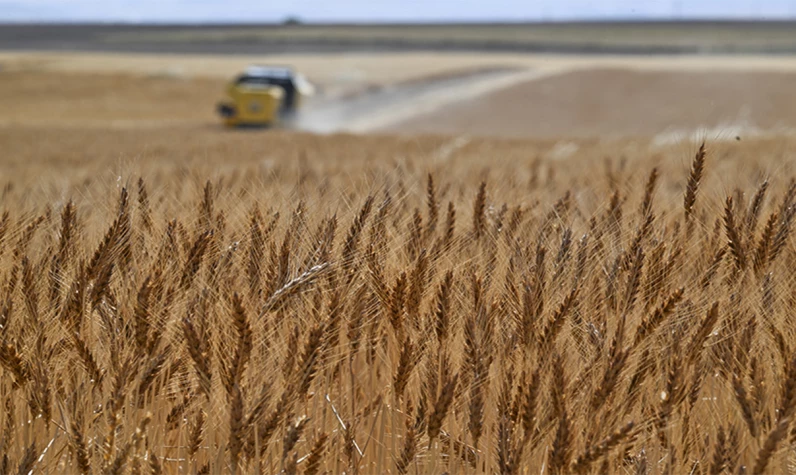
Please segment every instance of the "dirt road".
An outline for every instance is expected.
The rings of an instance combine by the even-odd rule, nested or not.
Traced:
[[[431,114],[440,109],[453,104],[474,100],[481,96],[515,85],[553,74],[553,71],[520,69],[482,72],[462,75],[448,78],[419,81],[402,85],[388,86],[372,91],[362,93],[349,99],[334,99],[310,105],[302,114],[301,118],[295,122],[295,126],[301,130],[319,133],[342,132],[365,133],[383,129],[424,114]]]

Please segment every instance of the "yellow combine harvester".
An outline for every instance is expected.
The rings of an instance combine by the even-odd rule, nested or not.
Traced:
[[[279,67],[251,66],[244,73],[237,76],[227,87],[227,100],[219,104],[217,110],[226,125],[231,127],[246,126],[271,126],[292,119],[298,111],[306,97],[312,95],[313,89],[309,82],[301,75],[296,73],[289,68]]]

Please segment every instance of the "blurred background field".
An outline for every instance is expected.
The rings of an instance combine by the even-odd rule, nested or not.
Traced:
[[[788,55],[664,55],[660,56],[539,54],[426,51],[322,53],[248,55],[24,51],[0,51],[0,125],[20,127],[40,127],[43,135],[50,126],[101,128],[159,128],[171,126],[220,127],[214,108],[223,94],[227,80],[250,64],[290,65],[305,74],[317,89],[296,128],[312,132],[366,132],[457,135],[521,138],[613,137],[684,137],[701,130],[716,136],[790,134],[796,125],[791,89],[796,79],[796,58]],[[267,133],[256,138],[267,140]]]

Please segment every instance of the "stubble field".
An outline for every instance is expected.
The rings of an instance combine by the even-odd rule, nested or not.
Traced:
[[[225,131],[210,116],[219,79],[71,73],[60,82],[38,70],[2,72],[0,208],[0,472],[5,473],[628,473],[787,473],[796,464],[796,372],[792,222],[796,211],[794,141],[786,132],[718,141],[656,140],[653,126],[627,139],[598,127],[585,134],[567,134],[567,121],[534,138],[488,138],[460,128],[448,135],[316,135],[286,130]],[[774,92],[745,101],[754,108],[785,92]],[[659,104],[642,110],[654,118]]]

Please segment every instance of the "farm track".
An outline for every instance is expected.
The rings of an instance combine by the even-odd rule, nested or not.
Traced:
[[[367,91],[352,98],[335,99],[310,105],[294,125],[300,130],[320,133],[339,132],[365,133],[387,128],[392,125],[422,114],[427,114],[449,105],[470,100],[515,85],[555,74],[553,71],[525,70],[508,70],[483,72],[433,80],[419,81],[380,88],[374,91]]]

